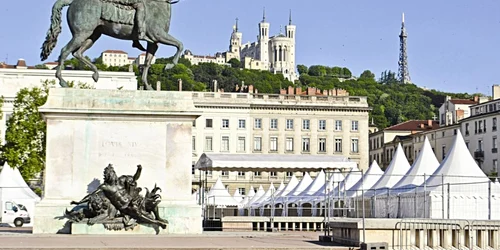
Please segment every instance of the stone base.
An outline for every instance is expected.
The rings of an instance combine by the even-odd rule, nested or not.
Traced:
[[[125,229],[121,230],[109,230],[105,228],[103,224],[98,224],[90,226],[85,223],[71,223],[71,234],[76,235],[146,235],[163,234],[167,234],[167,229],[162,229],[157,226],[148,224],[140,224],[136,226],[132,229],[126,230]]]
[[[101,225],[90,226],[78,224],[71,225],[63,216],[66,209],[70,210],[73,206],[69,205],[71,201],[52,201],[42,200],[35,208],[35,216],[33,228],[33,234],[105,234],[101,231],[106,229]],[[169,224],[165,230],[160,229],[160,234],[200,234],[203,232],[202,225],[201,206],[179,202],[178,204],[164,203],[159,204],[159,212],[161,217],[168,220]],[[130,231],[110,231],[106,234],[157,234],[154,228],[142,225],[139,229]],[[83,228],[88,227],[88,229]],[[72,231],[74,229],[77,231]]]

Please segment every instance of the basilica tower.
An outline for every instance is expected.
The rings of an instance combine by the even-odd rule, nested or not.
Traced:
[[[257,53],[259,57],[260,58],[256,58],[261,61],[264,65],[263,69],[265,70],[269,70],[269,32],[270,24],[266,22],[266,17],[265,8],[263,11],[263,18],[262,20],[259,24],[259,53]]]
[[[290,48],[288,52],[288,63],[291,67],[289,70],[290,73],[295,71],[295,49],[296,51],[295,44],[296,44],[295,39],[296,26],[292,24],[292,13],[290,9],[289,17],[289,21],[288,26],[287,24],[285,28],[286,32],[286,36],[291,40]]]
[[[230,53],[227,55],[231,58],[227,58],[227,62],[228,61],[233,58],[240,60],[240,53],[242,41],[242,34],[238,29],[238,18],[236,18],[236,22],[234,27],[233,25],[233,31],[231,35],[229,50]]]

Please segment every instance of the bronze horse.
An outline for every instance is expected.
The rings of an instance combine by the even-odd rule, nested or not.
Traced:
[[[135,22],[133,17],[135,13],[134,9],[128,6],[122,5],[118,1],[112,0],[57,0],[52,9],[51,24],[42,47],[41,57],[42,61],[46,60],[57,43],[57,38],[61,31],[61,12],[64,7],[69,6],[67,13],[67,20],[73,37],[62,49],[58,61],[58,65],[56,75],[62,87],[68,87],[67,83],[62,77],[61,72],[64,62],[70,53],[93,71],[93,80],[97,83],[99,76],[98,69],[93,63],[82,55],[99,39],[102,34],[122,40],[138,40],[138,33],[134,26]],[[183,44],[178,40],[169,34],[170,23],[171,19],[171,4],[177,3],[169,0],[143,0],[145,3],[145,11],[146,15],[145,22],[147,41],[146,57],[142,74],[142,80],[148,90],[152,90],[151,86],[147,81],[148,71],[150,67],[154,56],[158,48],[158,43],[173,46],[178,48],[173,58],[173,63],[166,65],[165,69],[169,69],[173,67],[177,64],[183,48]]]

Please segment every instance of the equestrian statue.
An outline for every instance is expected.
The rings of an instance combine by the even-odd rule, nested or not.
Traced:
[[[103,34],[117,39],[134,41],[132,46],[147,53],[142,73],[142,80],[147,90],[153,89],[147,81],[148,72],[154,56],[158,49],[158,44],[170,45],[177,48],[172,63],[166,65],[165,70],[170,69],[176,65],[183,50],[183,43],[169,34],[171,18],[171,5],[176,3],[180,0],[57,0],[52,9],[51,24],[42,47],[42,51],[40,55],[42,61],[46,60],[56,45],[58,36],[61,32],[62,9],[68,5],[67,20],[73,37],[62,49],[58,61],[56,76],[59,80],[61,87],[69,87],[67,83],[62,77],[61,72],[65,61],[70,53],[93,71],[93,79],[96,83],[100,77],[97,67],[89,60],[83,56],[84,52],[90,48]],[[140,40],[148,42],[146,49],[140,44]]]

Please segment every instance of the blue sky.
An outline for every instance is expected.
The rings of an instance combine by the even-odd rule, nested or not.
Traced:
[[[500,83],[497,74],[500,68],[500,1],[493,0],[469,1],[462,0],[444,1],[427,0],[411,1],[389,0],[356,0],[348,1],[326,0],[303,1],[293,0],[217,0],[213,1],[191,0],[182,0],[174,6],[171,33],[183,42],[185,46],[196,54],[210,54],[227,49],[234,20],[238,16],[244,41],[254,41],[258,33],[257,23],[262,19],[262,9],[266,7],[267,19],[271,26],[271,34],[279,33],[280,25],[287,25],[289,9],[293,11],[293,21],[297,26],[297,64],[315,65],[346,66],[357,76],[365,69],[371,69],[378,78],[383,70],[397,71],[398,54],[401,13],[405,12],[406,25],[408,32],[408,53],[410,74],[413,82],[419,86],[451,92],[479,92],[491,95],[491,85]],[[50,23],[50,17],[53,0],[17,0],[2,2],[0,9],[0,21],[3,25],[0,34],[0,60],[14,64],[18,58],[24,58],[30,66],[40,63],[39,55],[41,46]],[[131,57],[140,53],[131,47],[131,42],[102,37],[86,54],[92,58],[98,57],[104,49],[118,49],[127,51]],[[58,44],[48,61],[55,61],[62,46],[69,41],[71,35],[64,18],[62,33],[59,37]],[[157,57],[169,57],[175,52],[173,48],[161,45]]]

